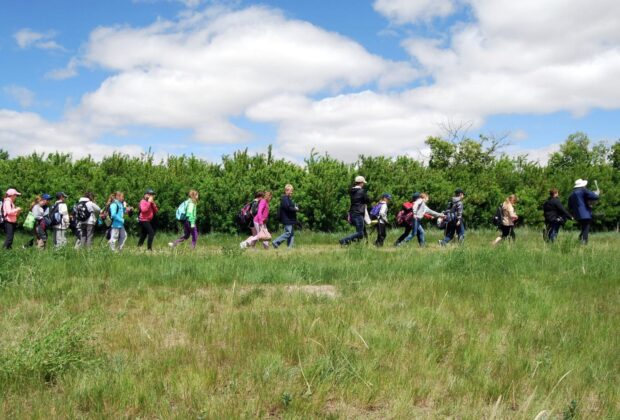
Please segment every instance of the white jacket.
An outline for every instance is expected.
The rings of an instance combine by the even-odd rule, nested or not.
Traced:
[[[61,216],[61,220],[60,224],[53,226],[54,229],[63,230],[65,230],[69,228],[70,223],[70,219],[67,204],[64,202],[56,201],[58,202],[54,203],[58,205],[58,212]]]

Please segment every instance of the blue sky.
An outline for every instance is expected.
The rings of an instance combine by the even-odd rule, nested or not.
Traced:
[[[620,136],[620,86],[616,80],[620,64],[619,6],[612,2],[600,8],[583,0],[574,0],[540,9],[539,1],[525,0],[516,5],[507,0],[336,0],[328,2],[292,1],[110,0],[102,3],[72,0],[0,1],[0,147],[14,155],[58,150],[80,156],[89,154],[99,158],[116,150],[135,155],[150,148],[158,155],[190,153],[213,160],[242,147],[262,152],[271,143],[279,155],[299,161],[313,149],[351,161],[359,154],[420,155],[427,135],[445,135],[441,127],[450,124],[469,127],[467,134],[475,138],[479,134],[507,136],[509,153],[526,153],[542,162],[571,132],[584,131],[595,141],[616,141]],[[549,28],[547,17],[561,23]]]

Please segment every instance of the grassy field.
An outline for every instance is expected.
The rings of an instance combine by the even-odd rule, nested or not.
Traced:
[[[548,418],[620,418],[620,234],[593,234],[589,247],[578,246],[575,233],[561,232],[559,244],[545,245],[536,231],[518,231],[517,242],[492,248],[493,231],[468,232],[465,246],[437,247],[438,231],[428,233],[429,247],[376,248],[362,244],[340,249],[336,244],[337,235],[298,233],[296,250],[238,250],[239,236],[203,236],[195,253],[183,246],[172,251],[165,245],[172,236],[158,235],[152,255],[136,249],[133,237],[122,254],[112,254],[102,246],[87,252],[18,249],[0,255],[0,418],[250,418],[261,417],[308,418],[507,418],[532,419],[545,410]],[[388,236],[388,244],[397,236],[394,230]]]

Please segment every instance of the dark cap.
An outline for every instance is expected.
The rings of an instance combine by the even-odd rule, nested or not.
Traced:
[[[68,195],[66,193],[62,192],[58,192],[56,193],[56,197],[57,199],[64,198],[68,198]]]
[[[41,198],[45,200],[49,200],[53,197],[46,193],[45,193],[41,195]]]
[[[464,191],[460,188],[457,188],[455,191],[455,196],[457,196],[461,194],[465,195]]]
[[[393,198],[393,196],[389,193],[384,193],[382,196],[382,198],[387,198],[385,199],[392,200]]]
[[[152,189],[150,188],[146,190],[145,193],[145,194],[156,195],[155,191]]]
[[[412,200],[414,201],[418,199],[420,197],[421,193],[419,192],[414,192],[412,195]]]

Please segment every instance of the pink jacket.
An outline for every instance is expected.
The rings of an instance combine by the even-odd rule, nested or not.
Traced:
[[[259,202],[257,214],[255,215],[253,220],[257,224],[265,224],[269,216],[269,203],[266,199],[261,199]]]
[[[152,203],[146,200],[142,199],[140,202],[139,207],[140,212],[139,215],[139,221],[151,221],[156,213],[158,212],[158,207],[154,202]]]
[[[18,213],[14,204],[11,199],[7,197],[7,198],[4,199],[3,204],[3,213],[5,218],[7,222],[14,223],[18,222],[17,221],[17,217]]]

